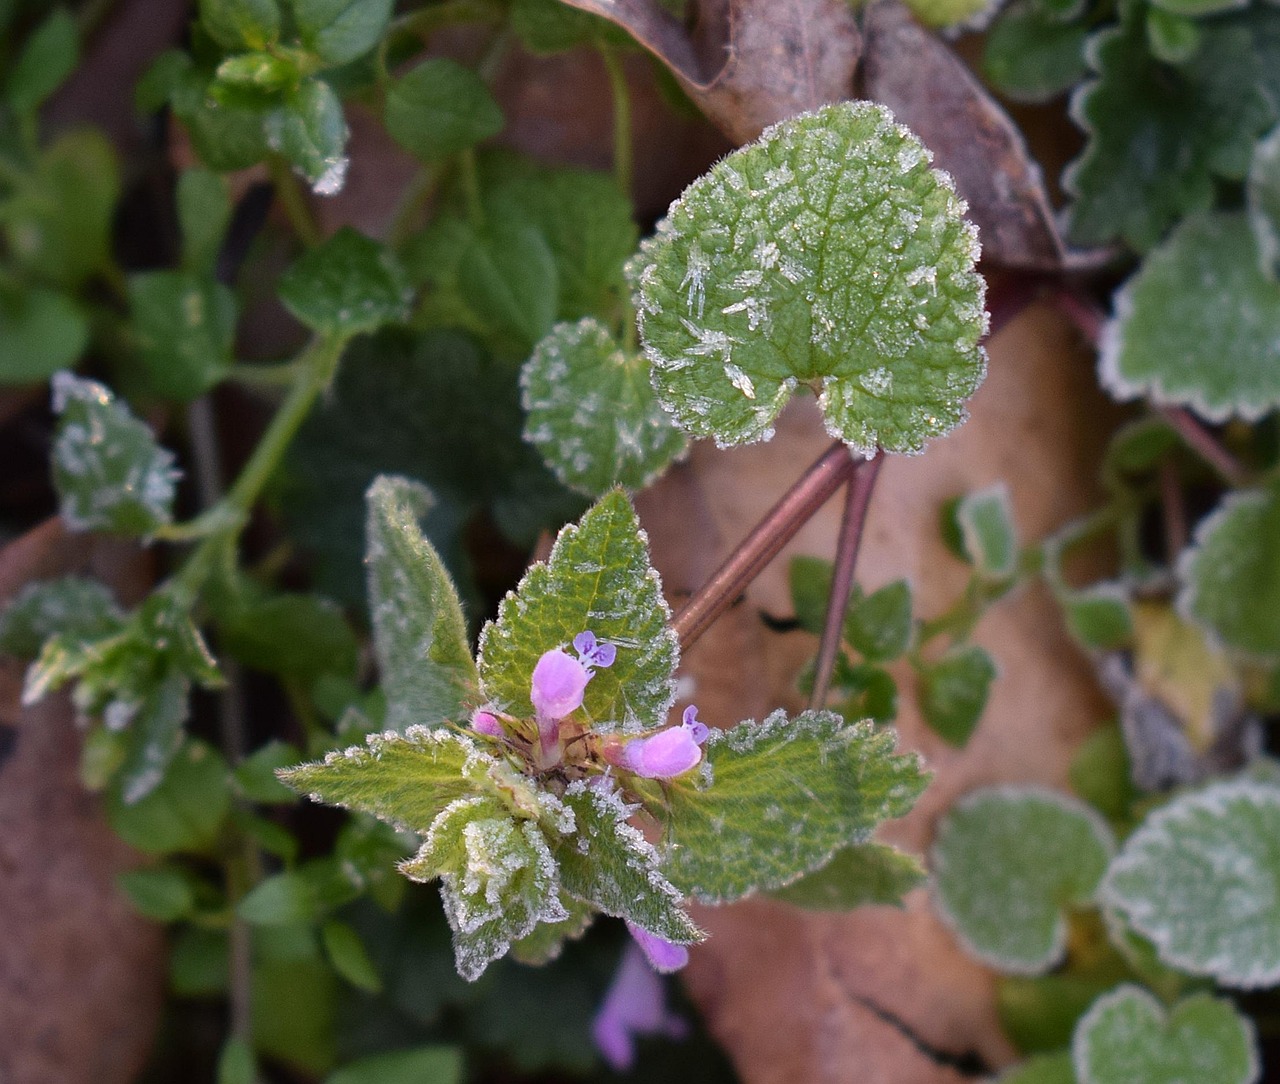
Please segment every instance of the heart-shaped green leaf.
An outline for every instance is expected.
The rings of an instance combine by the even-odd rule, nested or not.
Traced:
[[[1098,999],[1078,1024],[1072,1040],[1072,1053],[1079,1084],[1174,1084],[1185,1081],[1212,1081],[1216,1084],[1251,1084],[1258,1079],[1259,1068],[1252,1025],[1228,1002],[1201,993],[1182,999],[1167,1010],[1148,991],[1133,985],[1124,985]]]
[[[1183,794],[1151,815],[1127,841],[1108,873],[1101,891],[1104,902],[1118,910],[1135,929],[1153,942],[1162,961],[1186,971],[1212,976],[1224,984],[1249,988],[1273,985],[1280,980],[1280,787],[1247,781],[1219,783],[1196,793]]]
[[[1052,791],[1032,788],[997,787],[976,792],[957,802],[943,822],[932,851],[936,903],[943,917],[975,956],[1005,971],[1021,975],[1042,973],[1062,957],[1067,937],[1063,909],[1090,901],[1115,847],[1110,831],[1098,815],[1082,803]]]
[[[725,158],[685,191],[643,250],[638,302],[641,333],[661,402],[689,432],[729,445],[769,438],[776,415],[800,384],[817,392],[829,432],[860,450],[919,451],[927,439],[944,434],[965,419],[964,401],[981,382],[986,360],[978,342],[985,329],[984,284],[974,270],[977,236],[947,178],[929,168],[930,153],[880,105],[857,102],[834,105],[774,125],[755,143]]]
[[[686,447],[687,439],[657,403],[650,381],[650,365],[643,356],[626,353],[603,325],[591,317],[574,324],[559,324],[541,341],[520,372],[526,416],[525,437],[538,448],[548,466],[565,485],[589,496],[598,496],[618,484],[637,490],[648,484]]]

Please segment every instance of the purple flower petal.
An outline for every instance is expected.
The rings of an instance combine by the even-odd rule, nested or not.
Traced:
[[[595,650],[597,643],[594,633],[590,630],[585,630],[573,638],[572,645],[581,657],[588,655]]]
[[[697,706],[689,705],[685,710],[682,717],[682,727],[689,732],[694,742],[699,745],[703,744],[709,735],[709,728],[697,719]]]
[[[686,946],[674,944],[626,920],[627,928],[649,964],[654,970],[663,973],[673,972],[684,967],[688,961],[688,950]]]
[[[635,739],[627,743],[622,752],[621,765],[636,774],[646,778],[670,778],[688,771],[701,761],[702,752],[690,731],[682,726],[669,728],[647,737]]]
[[[592,631],[587,630],[574,637],[573,646],[578,653],[581,661],[584,665],[606,668],[612,665],[616,658],[617,649],[615,644],[598,641]]]
[[[592,1025],[593,1039],[605,1060],[616,1072],[631,1069],[635,1059],[635,1036],[661,1033],[674,1038],[684,1038],[688,1032],[687,1024],[678,1015],[667,1012],[662,981],[648,965],[638,945],[631,944],[624,952],[618,969]]]
[[[496,716],[489,712],[478,710],[473,714],[471,722],[472,728],[475,732],[493,737],[503,737],[505,733],[503,728]]]
[[[552,649],[541,656],[533,671],[531,685],[531,700],[540,720],[558,720],[568,715],[582,705],[585,688],[591,676],[581,662],[559,649]]]

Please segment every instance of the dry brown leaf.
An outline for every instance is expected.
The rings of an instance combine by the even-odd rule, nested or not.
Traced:
[[[823,915],[758,900],[698,914],[713,936],[692,953],[687,986],[748,1084],[793,1081],[874,1084],[941,1084],[964,1079],[958,1068],[938,1061],[929,1051],[1000,1066],[1013,1056],[995,1015],[992,976],[955,946],[920,890],[903,910],[874,907],[843,915]],[[1011,321],[991,344],[990,377],[971,402],[972,420],[919,457],[893,457],[885,464],[872,502],[857,577],[868,590],[906,575],[915,588],[918,616],[931,617],[945,609],[963,587],[967,570],[945,549],[938,532],[938,509],[945,499],[1002,480],[1009,485],[1020,534],[1034,540],[1096,503],[1097,462],[1113,413],[1096,389],[1092,368],[1065,318],[1048,306],[1036,304]],[[997,605],[980,624],[975,638],[994,655],[1000,674],[980,726],[965,750],[953,750],[924,726],[907,675],[901,674],[900,743],[922,753],[936,777],[912,815],[886,827],[882,838],[920,853],[929,845],[938,818],[961,793],[988,783],[1017,780],[1065,787],[1068,760],[1077,743],[1112,709],[1096,687],[1090,667],[1071,645],[1052,601],[1030,587]],[[811,400],[787,408],[771,443],[724,451],[697,444],[687,467],[665,479],[640,502],[657,565],[669,577],[680,553],[700,544],[711,550],[702,561],[718,561],[829,442]],[[801,707],[791,682],[817,645],[806,633],[767,633],[757,615],[791,613],[786,559],[799,553],[829,556],[834,550],[840,501],[833,501],[749,589],[728,630],[717,624],[684,660],[703,719],[724,725],[777,706]]]
[[[955,53],[934,34],[920,26],[898,0],[876,0],[864,15],[865,50],[861,78],[864,96],[890,107],[900,122],[911,128],[934,153],[934,165],[952,174],[958,191],[969,203],[969,216],[979,227],[984,259],[1001,265],[1046,270],[1062,268],[1063,246],[1057,231],[1040,168],[1031,157],[1019,129]]]
[[[109,829],[99,800],[85,792],[78,779],[79,743],[68,698],[54,696],[31,708],[19,708],[23,667],[9,660],[0,663],[0,930],[0,1081],[16,1084],[126,1084],[136,1078],[150,1051],[158,1023],[164,983],[164,949],[161,928],[136,915],[114,887],[115,876],[139,860]],[[136,546],[68,532],[55,516],[0,550],[0,601],[27,582],[79,571],[108,580],[126,602],[136,600],[149,580],[149,562]]]
[[[654,0],[564,0],[572,6],[597,14],[619,25],[670,69],[692,99],[729,139],[738,145],[756,138],[765,127],[786,118],[849,97],[862,41],[850,6],[843,0],[720,0],[703,6],[703,18],[696,40]]]

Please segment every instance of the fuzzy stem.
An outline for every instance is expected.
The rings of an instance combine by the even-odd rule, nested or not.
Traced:
[[[849,448],[842,442],[836,440],[777,503],[673,619],[672,626],[678,637],[682,651],[687,650],[732,603],[743,590],[795,535],[816,512],[854,473],[857,464]]]
[[[1248,472],[1222,444],[1193,416],[1182,407],[1165,407],[1159,409],[1159,413],[1187,446],[1201,458],[1230,486],[1239,487],[1248,484],[1249,478]]]
[[[855,472],[846,487],[846,498],[837,545],[833,576],[823,631],[815,667],[815,677],[809,705],[812,710],[820,710],[826,699],[842,637],[844,619],[854,582],[855,569],[867,513],[877,477],[884,457],[878,450],[871,458],[855,465]]]

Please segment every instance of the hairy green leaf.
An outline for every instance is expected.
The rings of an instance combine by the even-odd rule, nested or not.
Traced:
[[[189,916],[196,906],[195,893],[190,878],[182,871],[172,867],[159,866],[128,871],[117,876],[116,884],[128,897],[130,902],[139,913],[160,922],[176,921]]]
[[[1280,787],[1245,781],[1219,783],[1198,792],[1183,794],[1149,816],[1127,842],[1109,870],[1102,889],[1102,899],[1155,945],[1162,961],[1194,974],[1210,975],[1227,985],[1251,988],[1273,985],[1280,980]]]
[[[599,496],[617,483],[636,490],[645,487],[686,449],[687,439],[658,404],[651,385],[649,364],[642,355],[628,355],[600,322],[588,317],[575,324],[559,324],[539,343],[520,373],[526,415],[525,434],[564,485],[590,496]]]
[[[729,445],[769,438],[776,415],[800,384],[816,392],[830,432],[861,451],[919,452],[927,439],[942,435],[965,419],[964,402],[982,380],[986,357],[978,342],[986,327],[983,282],[974,271],[977,236],[947,178],[929,168],[930,153],[882,107],[863,102],[832,105],[771,127],[758,142],[725,158],[687,189],[643,249],[638,304],[641,333],[661,402],[690,433]]]
[[[369,489],[366,560],[369,576],[369,594],[375,646],[387,708],[387,726],[398,731],[414,723],[431,727],[446,722],[463,723],[479,699],[479,679],[469,648],[461,603],[439,556],[420,531],[419,522],[434,502],[427,489],[408,480],[382,476]]]
[[[149,427],[132,415],[103,385],[63,372],[53,377],[53,409],[60,417],[52,454],[52,470],[63,519],[71,530],[104,530],[122,534],[147,535],[171,520],[176,478],[172,454],[157,445]]]
[[[668,625],[670,613],[662,595],[660,580],[649,561],[647,539],[626,496],[616,489],[587,511],[577,525],[569,525],[560,532],[547,563],[534,566],[500,605],[497,621],[486,624],[480,636],[479,665],[483,694],[498,709],[531,718],[530,681],[535,664],[546,651],[570,644],[580,632],[591,630],[599,640],[617,644],[617,659],[610,668],[597,670],[585,690],[584,709],[596,723],[635,732],[660,725],[675,698],[674,673],[678,660],[678,644]]]
[[[940,828],[931,856],[938,910],[968,949],[981,959],[1011,974],[1041,974],[1062,958],[1067,943],[1063,909],[1090,903],[1115,847],[1111,832],[1092,808],[1056,792],[1028,787],[999,787],[974,792],[953,806]]]
[[[806,712],[791,720],[780,710],[761,722],[747,721],[729,730],[712,730],[705,747],[704,768],[691,779],[670,782],[664,841],[664,872],[680,890],[709,903],[729,902],[755,891],[780,888],[825,865],[839,849],[864,841],[881,821],[906,814],[927,781],[915,756],[893,754],[894,735],[867,722],[849,724],[830,712]]]
[[[1078,1024],[1072,1043],[1072,1055],[1080,1084],[1167,1084],[1174,1081],[1213,1081],[1217,1084],[1251,1084],[1258,1079],[1259,1067],[1254,1028],[1229,1002],[1200,993],[1183,999],[1167,1009],[1145,989],[1127,984],[1100,998]]]
[[[1133,618],[1126,591],[1120,584],[1104,583],[1080,590],[1062,592],[1058,599],[1063,611],[1068,630],[1079,643],[1090,650],[1106,651],[1118,649],[1132,640],[1134,632]]]

